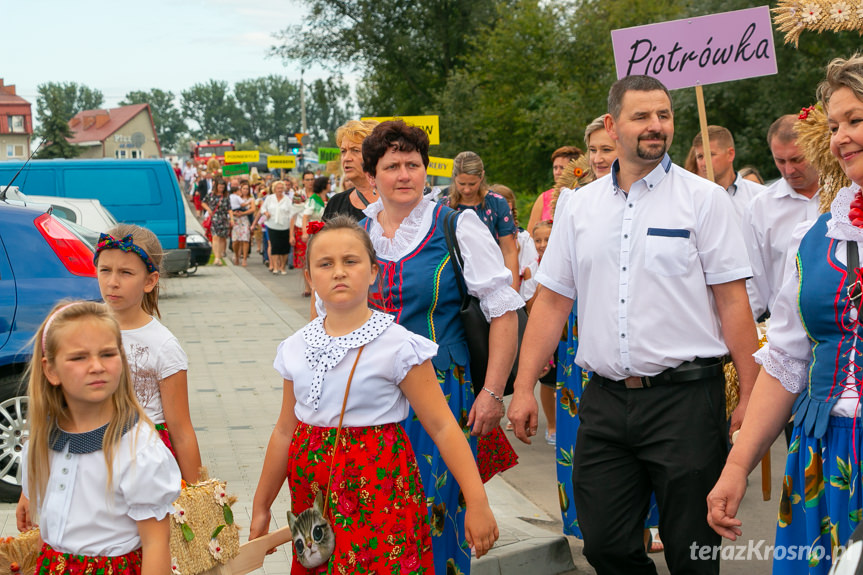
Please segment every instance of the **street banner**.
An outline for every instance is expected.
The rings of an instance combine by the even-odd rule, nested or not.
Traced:
[[[618,79],[631,75],[648,75],[658,79],[670,90],[775,74],[777,70],[769,6],[752,8],[611,31]]]
[[[282,168],[283,169],[294,169],[296,166],[296,157],[292,155],[287,155],[285,156],[268,156],[267,161],[267,165],[268,169]]]
[[[222,176],[234,176],[248,174],[250,173],[250,166],[246,163],[242,163],[238,164],[232,164],[223,166],[222,171]]]
[[[318,149],[318,162],[323,163],[338,159],[340,155],[340,148],[320,147]]]
[[[402,116],[380,117],[365,117],[361,118],[362,121],[371,120],[375,120],[381,122],[391,120],[399,119],[410,125],[418,127],[424,130],[429,136],[430,145],[440,145],[439,116],[435,115],[429,116]]]
[[[258,151],[225,151],[225,164],[231,164],[243,162],[258,162],[260,158],[260,155]]]
[[[427,169],[427,174],[433,176],[452,177],[454,160],[452,159],[433,157],[429,156],[429,165]]]

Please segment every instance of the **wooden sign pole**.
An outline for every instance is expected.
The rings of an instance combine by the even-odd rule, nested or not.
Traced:
[[[703,92],[703,88],[700,84],[695,86],[700,128],[702,137],[702,146],[706,164],[707,173],[707,177],[711,182],[715,182],[715,179],[709,142],[708,125],[706,115],[706,111]]]

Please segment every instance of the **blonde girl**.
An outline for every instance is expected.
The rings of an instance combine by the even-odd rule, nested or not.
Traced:
[[[330,220],[309,242],[304,274],[327,309],[327,317],[320,317],[280,344],[274,366],[284,378],[284,392],[281,412],[268,446],[261,476],[254,498],[250,540],[268,532],[271,506],[286,478],[289,482],[294,515],[312,506],[317,495],[325,490],[332,470],[332,487],[324,502],[324,512],[335,532],[335,549],[328,565],[329,572],[434,573],[431,530],[443,529],[443,515],[434,509],[429,526],[427,505],[414,453],[400,422],[407,417],[410,405],[435,443],[461,489],[467,506],[465,518],[466,539],[475,549],[477,558],[487,552],[499,535],[471,450],[442,393],[430,360],[437,354],[437,345],[395,323],[393,316],[369,309],[367,301],[370,286],[376,281],[378,270],[374,249],[367,234],[349,216],[339,215]],[[353,366],[355,371],[345,407],[343,428],[336,451],[333,447],[346,386]],[[292,574],[309,573],[295,560]]]
[[[185,481],[194,482],[198,479],[201,460],[197,438],[191,421],[188,394],[187,374],[188,364],[187,357],[175,336],[158,320],[159,268],[162,257],[162,248],[154,233],[138,226],[121,224],[101,236],[96,252],[95,261],[101,294],[121,328],[124,348],[130,365],[135,392],[148,417],[153,421],[164,442],[175,455]]]
[[[172,510],[172,502],[180,495],[180,470],[135,398],[118,324],[105,305],[88,301],[57,305],[37,332],[29,373],[29,438],[22,455],[22,496],[15,514],[21,531],[39,524],[44,544],[38,559],[37,573],[70,573],[161,574],[170,573],[169,526],[167,516]]]

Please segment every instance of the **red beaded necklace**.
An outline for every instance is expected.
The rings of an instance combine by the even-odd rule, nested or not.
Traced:
[[[858,188],[852,201],[851,201],[849,213],[849,219],[853,225],[859,228],[863,228],[863,190]]]

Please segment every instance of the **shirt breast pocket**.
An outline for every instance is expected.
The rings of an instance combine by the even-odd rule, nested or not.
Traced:
[[[686,273],[690,264],[690,231],[683,229],[655,228],[648,228],[645,249],[645,265],[646,269],[663,276],[676,276]]]

